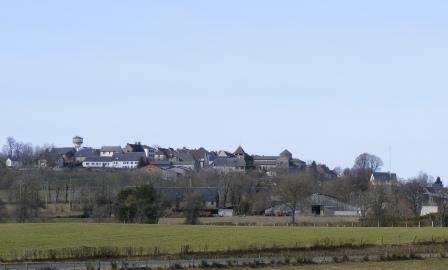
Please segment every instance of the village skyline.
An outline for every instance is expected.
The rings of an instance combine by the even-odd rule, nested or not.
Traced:
[[[5,101],[0,108],[3,116],[0,140],[12,135],[18,140],[39,145],[47,143],[63,146],[75,133],[83,136],[88,144],[95,147],[138,141],[181,148],[233,149],[241,144],[250,153],[278,154],[284,148],[307,160],[314,160],[334,166],[349,167],[359,153],[366,152],[381,156],[386,166],[408,179],[422,171],[448,179],[445,154],[448,150],[447,129],[444,125],[448,109],[446,105],[448,84],[445,76],[448,19],[445,15],[447,3],[430,4],[405,1],[380,1],[370,2],[348,1],[329,3],[287,1],[279,4],[267,1],[241,1],[176,3],[137,1],[131,4],[114,1],[48,2],[4,3],[0,12],[0,30],[5,41],[0,44],[0,92]]]
[[[279,169],[286,169],[291,173],[302,171],[308,166],[318,165],[323,173],[329,178],[341,177],[346,169],[351,169],[355,167],[357,162],[355,158],[352,166],[341,166],[329,167],[324,161],[300,159],[286,148],[275,154],[268,154],[257,152],[245,152],[244,147],[240,145],[234,149],[208,149],[201,146],[191,148],[181,147],[161,146],[157,144],[146,144],[140,141],[128,142],[123,145],[113,144],[96,147],[84,144],[84,138],[77,135],[72,138],[71,145],[66,144],[61,147],[53,144],[35,145],[19,141],[12,137],[8,137],[0,155],[6,162],[6,166],[16,168],[24,167],[53,168],[73,167],[75,166],[87,168],[115,168],[136,169],[147,165],[178,175],[184,175],[189,172],[203,169],[212,168],[222,172],[249,172],[252,168],[264,173],[268,176],[275,176]],[[366,152],[358,154],[357,158],[364,155],[377,159],[377,165],[373,172],[383,173],[389,182],[392,174],[394,181],[412,181],[417,179],[431,183],[442,180],[439,176],[434,176],[423,171],[411,177],[406,178],[389,169],[381,157]],[[22,159],[28,160],[27,164],[23,164]],[[240,164],[240,159],[244,160],[244,164]]]

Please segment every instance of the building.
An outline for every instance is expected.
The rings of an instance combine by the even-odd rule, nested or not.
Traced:
[[[21,167],[21,163],[18,159],[10,157],[8,157],[5,162],[6,167],[11,168],[17,168]]]
[[[373,185],[394,185],[398,183],[397,176],[395,173],[385,172],[374,172],[371,174],[370,183]]]
[[[157,150],[155,148],[148,146],[144,145],[143,148],[144,151],[148,160],[150,161],[155,160],[155,154]]]
[[[301,203],[297,205],[295,214],[322,216],[361,216],[361,209],[359,208],[340,201],[336,198],[332,196],[318,193],[314,193],[307,198]],[[285,215],[292,215],[292,210],[286,204],[282,203],[277,203],[272,207],[265,210],[265,215],[274,215],[278,216]]]
[[[218,216],[223,217],[230,217],[235,216],[235,212],[233,208],[232,207],[228,207],[226,208],[222,208],[218,209]]]
[[[201,168],[205,168],[210,166],[211,162],[211,154],[205,148],[201,147],[199,149],[195,149],[191,150],[190,151],[194,158],[198,161],[200,169]]]
[[[443,184],[440,179],[441,178],[437,178],[437,180],[435,183],[427,185],[424,189],[423,197],[422,202],[422,207],[420,213],[421,216],[438,213],[438,204],[437,204],[439,200],[444,198],[443,189]]]
[[[64,147],[58,148],[54,147],[49,150],[46,154],[47,160],[47,165],[51,166],[52,167],[61,168],[65,166],[70,166],[75,164],[75,158],[74,156],[76,152],[76,149],[72,147]]]
[[[116,154],[111,157],[107,156],[91,157],[86,158],[82,163],[83,167],[88,168],[105,168],[128,169],[134,169],[147,163],[145,152],[137,152],[135,153],[126,153]]]
[[[219,171],[224,173],[235,172],[244,172],[252,168],[253,168],[253,157],[249,155],[245,152],[240,145],[232,154],[226,151],[219,151],[216,157],[213,157],[213,161],[211,163],[211,167]]]
[[[253,163],[254,167],[260,171],[265,172],[269,175],[275,175],[279,171],[298,171],[302,169],[306,166],[305,162],[299,159],[294,159],[291,152],[286,149],[277,156],[265,156],[253,155]]]
[[[75,159],[75,163],[78,165],[82,165],[82,164],[87,158],[100,157],[100,152],[98,149],[88,148],[81,148],[83,149],[79,149],[74,155]]]
[[[234,157],[217,157],[213,162],[211,167],[223,173],[238,172],[245,172],[246,170],[246,164],[245,160],[240,158]]]
[[[102,156],[104,157],[98,156],[96,157],[88,157],[82,162],[82,166],[86,168],[111,168],[112,161],[113,161],[112,157]]]
[[[170,148],[165,148],[157,147],[157,150],[155,151],[154,160],[160,160],[164,161],[171,160],[174,156],[174,149]]]
[[[123,149],[119,146],[103,146],[100,150],[100,156],[103,157],[111,157],[117,154],[121,154],[123,153]]]

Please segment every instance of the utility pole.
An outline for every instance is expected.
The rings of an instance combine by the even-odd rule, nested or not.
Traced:
[[[393,147],[389,146],[389,182],[391,181],[392,167],[392,148]]]

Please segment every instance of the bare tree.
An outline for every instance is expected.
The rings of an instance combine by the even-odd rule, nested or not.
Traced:
[[[368,206],[369,209],[371,214],[372,215],[380,220],[384,217],[385,212],[385,208],[387,201],[387,196],[386,191],[384,186],[374,186],[367,192]]]
[[[16,147],[16,141],[13,137],[9,136],[11,137],[7,137],[6,142],[7,143],[3,146],[3,150],[4,154],[8,157],[12,157],[14,156],[14,152]]]
[[[366,170],[370,172],[371,173],[376,171],[380,169],[383,165],[383,161],[378,157],[374,155],[366,153],[364,153],[360,155],[355,159],[354,168],[355,169],[362,170]]]
[[[448,190],[446,189],[442,189],[434,198],[434,199],[437,205],[440,218],[442,226],[448,226]]]
[[[416,216],[420,214],[421,209],[423,201],[424,187],[421,182],[417,181],[418,180],[413,180],[413,181],[405,183],[402,187],[403,192],[406,200],[408,202],[409,208],[412,212]]]
[[[198,193],[188,193],[186,198],[185,203],[183,210],[183,212],[185,219],[185,223],[194,225],[198,223],[199,215],[200,217],[200,212],[203,207],[203,203],[201,195]]]
[[[292,224],[295,224],[295,213],[300,203],[303,203],[312,192],[312,180],[310,174],[306,172],[301,172],[303,173],[292,175],[285,175],[277,179],[276,187],[277,189],[277,193],[281,200],[291,211],[292,220]]]

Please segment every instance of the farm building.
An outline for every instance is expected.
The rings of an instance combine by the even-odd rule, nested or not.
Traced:
[[[235,212],[233,208],[231,207],[227,207],[229,208],[222,208],[218,209],[218,216],[225,217],[231,217],[235,215]]]
[[[340,201],[334,197],[327,195],[316,193],[310,196],[307,200],[308,206],[308,210],[311,210],[311,214],[316,215],[325,215],[346,216],[359,216],[361,212],[359,208]]]
[[[322,215],[331,216],[359,216],[361,212],[360,208],[356,207],[340,201],[335,198],[331,196],[318,193],[315,193],[310,196],[302,203],[298,205],[295,214],[311,215],[324,216]],[[290,207],[283,203],[278,203],[272,207],[265,210],[265,215],[273,215],[277,216],[284,215],[291,215],[292,211]]]

